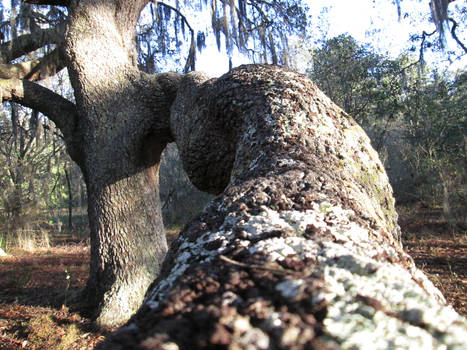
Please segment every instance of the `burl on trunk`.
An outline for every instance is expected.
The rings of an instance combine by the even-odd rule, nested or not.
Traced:
[[[172,109],[171,126],[189,177],[201,189],[220,194],[182,231],[180,237],[171,247],[161,275],[147,293],[145,303],[127,325],[112,335],[101,345],[100,349],[199,349],[203,348],[248,349],[317,349],[462,348],[467,337],[467,322],[445,304],[444,298],[402,249],[391,187],[383,167],[363,130],[326,97],[307,77],[281,68],[269,66],[243,66],[217,79],[209,80],[199,72],[185,76]]]

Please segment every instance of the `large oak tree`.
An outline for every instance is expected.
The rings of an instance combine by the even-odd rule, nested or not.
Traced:
[[[161,216],[158,192],[158,170],[161,151],[173,138],[169,125],[170,109],[183,76],[172,73],[147,74],[142,70],[136,49],[140,43],[135,40],[135,32],[141,12],[150,1],[142,0],[24,0],[19,14],[23,15],[22,25],[29,32],[19,33],[15,29],[1,46],[0,84],[2,100],[16,102],[41,112],[53,121],[61,132],[69,154],[82,170],[88,191],[88,210],[91,232],[91,267],[85,295],[100,325],[113,326],[124,322],[139,305],[148,286],[158,274],[167,249]],[[267,57],[271,63],[286,62],[286,57],[282,53],[287,43],[287,30],[304,26],[304,16],[296,1],[237,1],[214,0],[199,3],[212,6],[212,26],[218,42],[223,34],[227,51],[236,46],[264,61]],[[153,0],[158,9],[164,8],[159,18],[173,11],[181,28],[189,28],[189,49],[185,71],[194,69],[196,46],[200,48],[204,45],[205,33],[194,31],[178,8]],[[55,74],[66,66],[74,95],[74,101],[68,100],[36,82]],[[33,59],[37,50],[43,47],[53,47],[42,57]],[[172,32],[158,28],[158,33],[166,37],[171,33],[177,34],[177,24]],[[40,10],[44,5],[51,9],[45,16]],[[153,52],[146,51],[146,59],[152,57]],[[50,20],[51,26],[44,25]]]
[[[90,275],[84,295],[100,326],[112,327],[126,321],[141,303],[148,286],[158,274],[167,249],[159,201],[158,172],[161,152],[173,138],[169,126],[169,111],[183,75],[173,73],[147,74],[141,68],[141,59],[137,52],[136,28],[142,11],[149,0],[32,0],[22,2],[19,14],[23,33],[11,25],[11,34],[1,46],[0,84],[2,100],[16,102],[41,112],[53,121],[61,132],[68,152],[82,170],[88,191],[88,211],[91,234],[91,260]],[[217,36],[224,35],[228,51],[235,45],[246,50],[252,42],[261,42],[261,54],[275,63],[281,63],[280,37],[284,48],[286,39],[283,31],[278,31],[280,24],[288,24],[290,28],[303,26],[303,14],[295,2],[279,1],[266,2],[232,1],[211,1],[212,25]],[[195,41],[202,48],[204,33],[194,33],[187,20],[176,7],[154,2],[161,17],[172,11],[178,16],[178,28],[188,26],[190,31],[186,70],[194,69]],[[69,100],[36,82],[55,74],[66,66],[74,95],[74,101]],[[43,56],[33,59],[42,47],[53,48]]]

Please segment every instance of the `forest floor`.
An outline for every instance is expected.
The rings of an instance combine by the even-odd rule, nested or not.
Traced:
[[[104,338],[106,334],[94,328],[90,320],[69,309],[66,305],[71,293],[84,286],[88,275],[89,247],[83,242],[74,242],[61,238],[52,248],[29,251],[12,249],[7,257],[0,257],[0,349],[8,350],[17,349],[80,350],[92,349]],[[400,222],[403,230],[404,245],[417,264],[443,293],[451,305],[460,313],[467,317],[467,234],[446,232],[446,224],[439,219],[439,212],[425,210],[402,216]]]

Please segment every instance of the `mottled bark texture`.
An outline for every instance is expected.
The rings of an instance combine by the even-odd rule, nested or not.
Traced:
[[[159,273],[167,248],[160,207],[158,173],[161,152],[172,139],[169,127],[170,107],[175,97],[180,77],[169,73],[150,76],[138,70],[134,42],[134,30],[140,12],[146,1],[83,0],[70,2],[68,25],[65,37],[65,51],[70,78],[74,91],[77,113],[66,143],[70,153],[83,172],[88,192],[88,210],[91,234],[91,262],[90,275],[84,295],[98,325],[105,327],[114,327],[123,323],[141,306],[146,289]]]
[[[402,249],[392,193],[385,171],[363,130],[339,108],[335,105],[305,76],[272,66],[246,66],[238,68],[216,80],[208,80],[200,73],[189,74],[184,78],[172,109],[171,128],[178,144],[184,165],[194,183],[202,189],[220,194],[185,228],[170,249],[160,277],[148,291],[144,305],[130,321],[102,344],[101,349],[377,349],[431,349],[437,348],[462,349],[467,335],[467,323],[445,304],[444,298]]]

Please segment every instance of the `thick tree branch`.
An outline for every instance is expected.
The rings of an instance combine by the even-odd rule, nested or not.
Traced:
[[[402,249],[392,190],[382,164],[363,130],[338,107],[331,102],[307,77],[272,66],[248,66],[234,69],[218,79],[209,80],[204,74],[192,73],[185,76],[172,106],[171,125],[184,166],[191,180],[201,188],[219,194],[183,230],[168,252],[161,274],[146,294],[145,303],[127,324],[99,345],[98,349],[154,349],[173,348],[184,350],[212,348],[227,349],[365,349],[378,342],[380,348],[391,348],[397,341],[416,349],[422,341],[429,348],[444,346],[448,348],[462,347],[467,333],[467,322],[444,305],[444,298]],[[410,336],[423,333],[423,339]]]
[[[42,80],[48,77],[52,76],[65,67],[64,62],[60,56],[59,49],[55,49],[47,55],[39,60],[34,60],[12,64],[0,64],[0,79],[26,79],[32,81]]]
[[[14,79],[0,80],[0,87],[3,101],[12,101],[41,112],[56,124],[63,134],[66,140],[71,140],[72,134],[77,116],[77,111],[75,105],[68,100],[48,89],[38,84],[25,80]]]
[[[26,54],[34,51],[46,45],[56,43],[59,41],[60,28],[51,28],[42,30],[30,34],[26,34],[0,45],[0,62],[5,63],[9,62]]]

